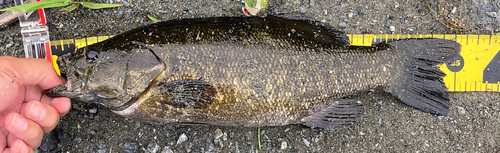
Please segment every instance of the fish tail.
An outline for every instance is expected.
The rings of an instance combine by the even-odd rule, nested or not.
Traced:
[[[402,60],[397,62],[402,62],[402,67],[397,68],[397,77],[391,84],[389,89],[391,93],[400,99],[403,103],[427,113],[441,116],[442,115],[448,115],[449,109],[450,107],[449,96],[446,85],[444,84],[443,77],[447,75],[439,69],[439,65],[449,63],[451,63],[459,53],[461,48],[461,45],[454,41],[442,39],[407,39],[390,42],[388,44],[396,48],[401,54]]]

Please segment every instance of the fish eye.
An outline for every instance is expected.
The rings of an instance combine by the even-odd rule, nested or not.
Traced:
[[[87,53],[87,60],[90,62],[94,62],[98,59],[98,55],[99,56],[97,52],[93,51],[91,51]]]

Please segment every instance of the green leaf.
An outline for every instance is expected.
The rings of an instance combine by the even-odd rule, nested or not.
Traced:
[[[254,7],[255,5],[255,4],[253,0],[246,0],[245,4],[247,5],[245,6]]]
[[[80,2],[81,5],[82,3],[82,5],[91,9],[99,9],[106,8],[119,7],[123,5],[121,4],[112,4],[100,3],[84,2]]]
[[[57,7],[66,6],[71,4],[71,0],[56,0],[56,1],[60,1],[63,3],[56,3],[47,5],[42,8],[50,8]],[[46,0],[49,1],[53,1],[55,0]],[[65,4],[66,5],[61,5],[61,4]]]
[[[13,10],[25,13],[33,11],[39,8],[49,8],[56,7],[65,6],[69,4],[69,0],[47,0],[49,1],[44,1],[29,3],[21,5],[18,5],[16,6],[3,9],[0,10],[1,11],[8,11]]]
[[[78,9],[79,4],[77,3],[75,4],[73,4],[69,6],[59,10],[61,12],[70,12],[76,9],[77,7]]]
[[[258,9],[262,9],[266,7],[267,5],[267,0],[258,0],[257,5],[258,6],[254,6]],[[259,4],[260,2],[260,6]]]
[[[160,22],[160,20],[156,18],[152,17],[154,16],[147,15],[147,17],[153,21],[155,23]]]

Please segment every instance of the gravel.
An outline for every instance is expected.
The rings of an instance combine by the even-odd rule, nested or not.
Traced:
[[[338,28],[341,29],[346,29],[347,27],[347,23],[345,22],[341,22],[338,24]]]
[[[230,127],[191,125],[169,125],[140,122],[124,118],[113,113],[107,108],[74,101],[72,111],[62,118],[56,130],[46,135],[38,152],[148,152],[156,147],[149,147],[152,142],[157,143],[158,152],[237,152],[398,152],[495,152],[499,150],[500,138],[500,102],[500,94],[492,92],[463,92],[450,94],[451,108],[449,116],[439,117],[423,113],[403,104],[388,93],[376,88],[373,92],[361,92],[356,95],[365,106],[365,112],[362,120],[350,127],[342,130],[334,131],[307,128],[297,125],[274,127],[261,127],[261,131],[266,131],[261,136],[261,145],[266,144],[265,150],[258,150],[257,128]],[[390,25],[395,27],[395,33],[404,34],[448,33],[453,34],[491,34],[498,31],[500,23],[497,17],[491,16],[492,12],[500,12],[498,2],[473,0],[463,2],[462,8],[458,6],[460,0],[446,0],[447,11],[457,8],[455,14],[444,14],[455,19],[462,11],[462,26],[469,30],[462,32],[455,32],[442,25],[438,28],[434,28],[439,22],[429,14],[427,7],[421,1],[394,0],[382,1],[315,0],[311,6],[311,1],[291,0],[289,1],[268,1],[270,7],[260,15],[267,15],[275,12],[286,13],[300,13],[318,21],[323,21],[339,28],[344,23],[343,31],[347,33],[365,33],[378,34],[391,32]],[[115,35],[143,25],[149,22],[145,14],[150,14],[161,20],[214,16],[244,16],[240,12],[243,5],[240,1],[214,1],[202,0],[182,1],[164,0],[158,1],[143,0],[130,2],[130,6],[111,9],[94,10],[81,7],[70,13],[62,14],[53,9],[46,10],[51,40],[82,38],[90,36]],[[23,56],[19,24],[15,23],[0,30],[0,55]],[[90,113],[95,107],[98,111]],[[284,142],[287,146],[283,151]],[[4,5],[10,0],[4,0]]]
[[[155,153],[159,151],[160,149],[160,147],[157,143],[153,141],[153,142],[148,143],[147,148],[150,153]]]
[[[123,146],[123,151],[126,153],[134,153],[138,152],[139,148],[139,146],[138,142],[125,142],[125,144]]]

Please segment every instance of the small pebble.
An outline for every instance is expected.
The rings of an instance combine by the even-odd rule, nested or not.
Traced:
[[[215,131],[214,137],[215,139],[219,139],[223,136],[223,132],[219,129],[217,128]]]
[[[204,11],[204,16],[208,18],[208,17],[212,17],[211,16],[210,12],[206,11],[205,13]]]
[[[155,142],[153,141],[149,143],[147,147],[148,151],[152,153],[154,153],[158,152],[160,148],[158,144]]]
[[[89,112],[89,113],[93,114],[97,113],[97,108],[92,108],[88,110]]]
[[[378,118],[380,119],[378,121],[380,126],[384,126],[384,123],[382,118]]]
[[[435,31],[439,29],[440,28],[440,24],[438,23],[436,23],[433,27],[432,29]]]
[[[42,151],[46,152],[56,148],[57,144],[57,139],[54,131],[52,131],[52,132],[44,134],[43,136],[41,145],[39,147]]]
[[[95,148],[95,151],[98,153],[106,153],[106,145],[102,144],[98,146]]]
[[[478,109],[482,109],[484,106],[482,104],[478,104],[477,107]]]
[[[306,13],[306,8],[304,6],[300,6],[298,9],[299,13],[304,14]]]
[[[183,132],[179,137],[176,143],[177,144],[179,144],[187,140],[188,138]]]
[[[173,153],[173,151],[172,148],[171,150],[169,146],[165,146],[161,152],[162,153]]]
[[[125,18],[127,20],[129,20],[133,18],[135,13],[134,13],[132,9],[128,9],[126,13]]]
[[[64,146],[68,144],[69,142],[70,137],[69,136],[62,128],[57,128],[54,130],[57,134],[57,138],[59,142],[59,144],[60,144]]]
[[[365,9],[361,9],[358,11],[360,15],[364,15],[366,12],[366,10]]]
[[[340,22],[338,26],[340,29],[346,29],[347,25],[346,22]]]
[[[393,32],[395,31],[395,26],[392,26],[392,24],[389,28],[390,31]]]
[[[488,31],[493,31],[494,30],[494,26],[496,25],[492,24],[488,24],[485,29]]]
[[[127,142],[123,145],[123,149],[125,153],[136,153],[138,151],[139,147],[139,146],[138,142]]]
[[[281,150],[283,150],[287,149],[287,142],[286,141],[282,141],[281,144]]]
[[[310,142],[304,138],[302,138],[302,140],[306,147],[310,147]]]
[[[387,20],[384,26],[386,27],[390,27],[392,23],[392,20]]]
[[[123,10],[119,10],[117,13],[117,17],[120,18],[122,18],[124,13],[124,11]]]
[[[130,5],[128,2],[128,0],[121,0],[122,3],[125,7],[129,7]]]
[[[459,106],[457,106],[458,110],[458,113],[463,115],[464,114],[466,113],[464,108]]]
[[[497,18],[497,12],[485,12],[485,14],[487,14],[489,16],[493,18]]]
[[[457,7],[453,7],[453,8],[450,12],[451,14],[455,14],[457,9]]]

